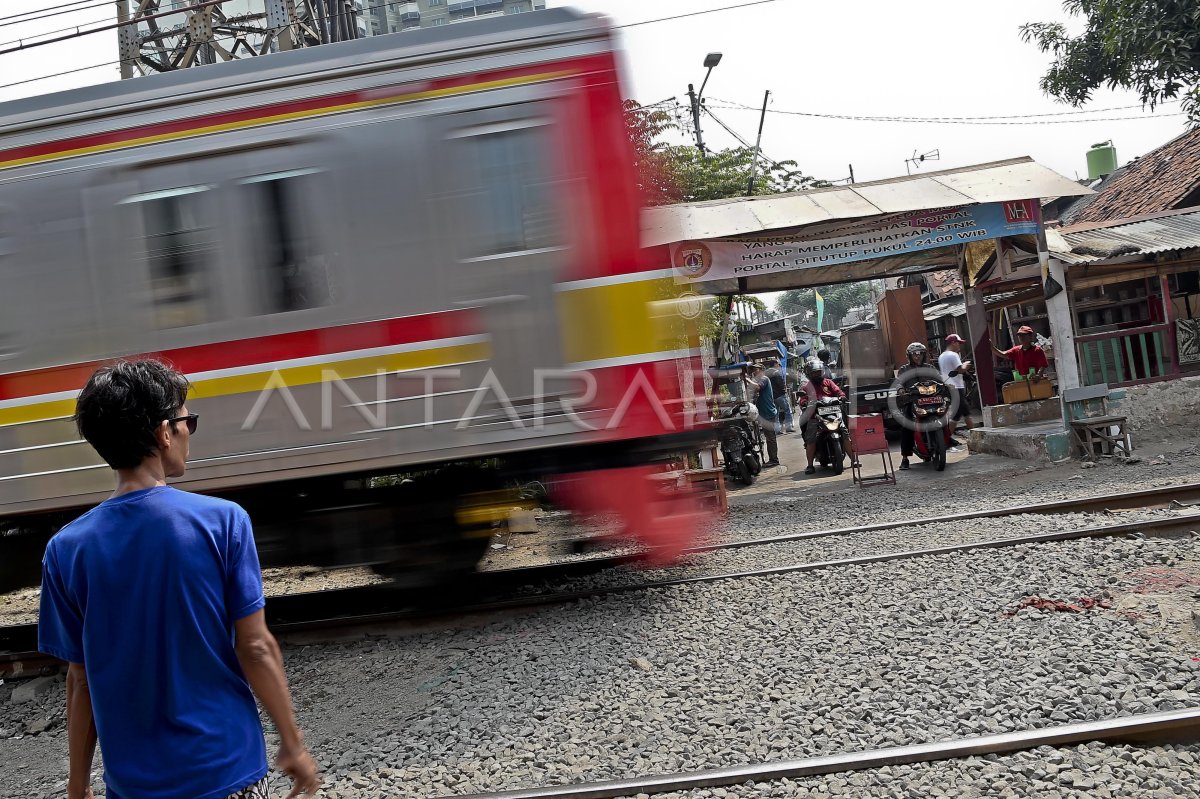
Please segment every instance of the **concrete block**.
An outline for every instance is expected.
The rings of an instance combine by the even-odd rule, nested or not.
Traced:
[[[1013,404],[1004,404],[983,408],[984,427],[1009,427],[1037,422],[1061,420],[1061,404],[1059,396],[1047,399]]]
[[[1067,460],[1071,457],[1071,436],[1062,426],[1061,421],[1039,422],[1011,427],[977,427],[969,432],[968,447],[971,452],[1000,455],[1034,463],[1055,463]]]
[[[44,676],[20,684],[15,687],[10,698],[12,704],[22,704],[32,701],[53,689],[56,681],[53,677]]]

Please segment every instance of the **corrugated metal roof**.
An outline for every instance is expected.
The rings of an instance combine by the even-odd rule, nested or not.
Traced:
[[[926,321],[932,321],[947,316],[953,316],[955,317],[965,315],[966,311],[966,305],[964,300],[958,301],[945,301],[929,305],[924,308],[923,316]]]
[[[1085,202],[1077,202],[1062,211],[1061,221],[1067,226],[1082,223],[1103,223],[1180,208],[1200,185],[1200,128],[1193,128],[1120,168],[1096,187],[1096,195]]]
[[[1048,232],[1048,242],[1053,256],[1069,264],[1085,264],[1113,258],[1135,255],[1147,255],[1185,249],[1200,248],[1200,210],[1184,213],[1170,212],[1151,218],[1107,226],[1081,225]]]
[[[981,203],[1058,196],[1088,195],[1090,190],[1033,161],[1029,156],[956,169],[845,186],[810,190],[787,194],[731,199],[650,208],[643,214],[642,240],[645,247],[684,241],[734,237],[770,231],[790,230],[840,220],[868,218],[893,213]]]

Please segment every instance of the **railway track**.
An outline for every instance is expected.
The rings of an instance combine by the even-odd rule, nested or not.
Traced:
[[[802,778],[991,754],[1004,754],[1046,746],[1058,747],[1096,741],[1111,743],[1159,743],[1167,741],[1194,741],[1200,739],[1200,708],[1185,709],[953,740],[823,756],[681,773],[646,776],[620,780],[560,785],[490,793],[440,797],[444,799],[606,799],[739,785],[749,781],[755,782]]]
[[[878,553],[842,559],[802,562],[765,568],[669,578],[570,591],[555,591],[516,596],[503,595],[552,577],[558,579],[591,574],[628,562],[628,555],[596,556],[552,564],[485,571],[460,586],[461,592],[455,601],[430,605],[427,593],[386,584],[273,597],[268,605],[268,622],[280,634],[363,626],[538,607],[627,592],[736,579],[797,573],[993,548],[1139,533],[1163,535],[1200,529],[1200,518],[1189,514],[1175,518],[1120,523],[923,548]],[[1109,496],[1031,504],[973,512],[706,544],[689,550],[690,555],[834,536],[860,534],[928,524],[1031,514],[1188,507],[1200,500],[1200,484],[1194,484]],[[0,627],[0,677],[27,675],[58,669],[59,663],[36,652],[36,623]]]

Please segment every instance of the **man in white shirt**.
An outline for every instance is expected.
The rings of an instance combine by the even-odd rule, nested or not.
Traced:
[[[958,396],[958,406],[949,423],[951,436],[954,435],[959,420],[963,420],[967,430],[974,426],[971,418],[967,400],[964,375],[972,369],[972,361],[962,361],[959,353],[966,341],[958,335],[952,333],[944,338],[945,349],[938,358],[938,366],[947,384],[956,388]],[[960,447],[951,447],[950,452],[960,452]]]

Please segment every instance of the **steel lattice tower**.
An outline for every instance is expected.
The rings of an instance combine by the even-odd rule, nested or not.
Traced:
[[[366,33],[363,17],[363,0],[116,0],[122,78],[176,70],[197,65],[248,58],[278,51],[358,38]]]

